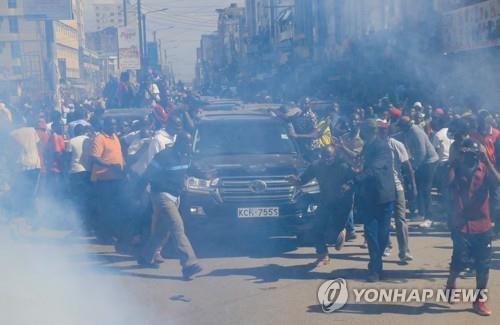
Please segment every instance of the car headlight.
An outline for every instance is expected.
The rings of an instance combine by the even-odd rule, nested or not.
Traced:
[[[209,193],[213,191],[216,187],[218,184],[219,179],[213,179],[209,180],[201,179],[193,177],[188,177],[186,180],[186,187],[187,191],[192,192],[205,193]]]
[[[320,193],[320,187],[316,177],[309,182],[305,184],[301,187],[301,191],[308,194],[316,194]]]

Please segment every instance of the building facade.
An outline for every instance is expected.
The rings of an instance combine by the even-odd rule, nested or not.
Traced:
[[[63,81],[63,86],[68,87],[86,82],[92,84],[95,79],[87,80],[86,76],[95,75],[96,63],[94,54],[88,52],[85,47],[84,16],[83,0],[72,0],[72,19],[46,22],[25,16],[22,0],[0,0],[0,87],[5,93],[19,97],[28,93],[32,98],[47,96],[53,86],[50,77],[55,71],[56,75],[55,79]],[[87,67],[93,71],[86,72]]]
[[[24,19],[23,14],[22,1],[16,1],[0,0],[0,87],[4,93],[0,96],[12,96],[12,94],[21,95],[21,90],[23,89],[40,92],[40,86],[43,82],[44,69],[46,50],[44,41],[45,35],[44,26],[43,22],[32,21]]]
[[[344,96],[353,101],[373,102],[389,93],[393,94],[393,101],[401,104],[421,95],[421,100],[432,98],[444,101],[453,94],[478,93],[484,98],[499,98],[496,87],[500,82],[500,75],[490,73],[500,69],[498,57],[500,45],[500,0],[304,0],[245,0],[244,20],[227,18],[237,9],[234,5],[219,11],[219,16],[217,52],[222,54],[224,63],[220,71],[208,79],[203,77],[203,71],[214,71],[202,50],[199,56],[198,65],[199,85],[203,86],[205,81],[210,82],[210,89],[235,84],[243,92],[254,94],[266,92],[282,98],[296,99],[302,96]],[[468,83],[463,77],[465,70],[469,76],[478,76]],[[238,7],[238,18],[241,12]]]
[[[118,27],[124,26],[125,22],[124,9],[128,12],[128,8],[124,8],[124,4],[128,5],[128,2],[123,2],[123,0],[102,0],[98,1],[95,1],[86,5],[85,22],[87,32],[96,32],[111,27],[119,28]]]

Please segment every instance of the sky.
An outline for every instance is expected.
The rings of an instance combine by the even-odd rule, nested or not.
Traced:
[[[148,15],[147,23],[148,35],[148,40],[152,40],[153,36],[153,30],[158,30],[157,35],[162,43],[162,47],[167,49],[168,61],[172,63],[177,78],[184,81],[192,81],[195,73],[196,53],[196,49],[199,45],[201,35],[216,31],[217,27],[217,18],[216,9],[227,7],[232,3],[236,3],[240,6],[243,6],[245,0],[142,0],[142,7],[144,12],[167,8],[167,11]],[[111,0],[91,0],[91,2],[98,3],[106,3]],[[128,0],[133,4],[137,0]]]
[[[162,46],[167,48],[168,59],[172,64],[177,77],[182,80],[186,81],[190,81],[194,78],[196,58],[196,49],[199,45],[201,35],[215,31],[217,28],[217,16],[216,9],[226,7],[233,3],[243,6],[245,0],[143,0],[143,4],[144,10],[168,8],[166,12],[148,15],[148,30],[163,29],[157,32],[158,37],[162,42]],[[168,29],[171,25],[173,29]],[[148,37],[152,37],[152,33]]]

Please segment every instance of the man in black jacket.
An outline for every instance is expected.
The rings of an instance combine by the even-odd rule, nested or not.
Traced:
[[[299,183],[305,184],[316,178],[319,184],[320,190],[320,201],[313,231],[315,238],[315,245],[318,258],[316,264],[319,266],[325,265],[329,263],[329,256],[327,244],[331,238],[336,239],[335,249],[339,250],[342,248],[346,234],[345,225],[353,205],[353,191],[352,186],[355,175],[351,167],[339,152],[335,150],[333,146],[328,146],[323,149],[322,158],[318,161],[312,164],[300,178]]]
[[[202,271],[202,267],[197,263],[197,258],[190,242],[185,233],[183,220],[179,210],[179,197],[183,188],[186,172],[189,166],[189,159],[188,154],[191,149],[191,137],[187,134],[179,134],[173,147],[164,150],[158,153],[148,167],[143,177],[145,182],[149,183],[151,187],[151,199],[153,206],[153,212],[151,236],[145,246],[139,260],[139,264],[147,266],[156,266],[154,259],[155,253],[165,245],[170,235],[172,236],[180,256],[180,261],[184,278],[188,281],[194,275]]]
[[[370,260],[368,267],[369,275],[367,280],[370,282],[375,282],[379,280],[382,274],[383,269],[382,258],[384,250],[388,243],[389,237],[390,222],[394,207],[394,203],[396,196],[396,189],[393,172],[393,157],[391,149],[388,143],[377,136],[377,124],[375,120],[369,119],[363,125],[361,129],[361,136],[365,144],[361,155],[362,159],[363,169],[361,173],[357,176],[357,182],[359,186],[359,208],[364,221],[364,230],[369,250]]]

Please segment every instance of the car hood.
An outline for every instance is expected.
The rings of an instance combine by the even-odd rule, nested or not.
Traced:
[[[255,176],[273,176],[296,175],[301,173],[307,167],[307,163],[297,155],[277,155],[240,155],[200,157],[194,157],[191,166],[191,175],[202,178],[238,177]]]

